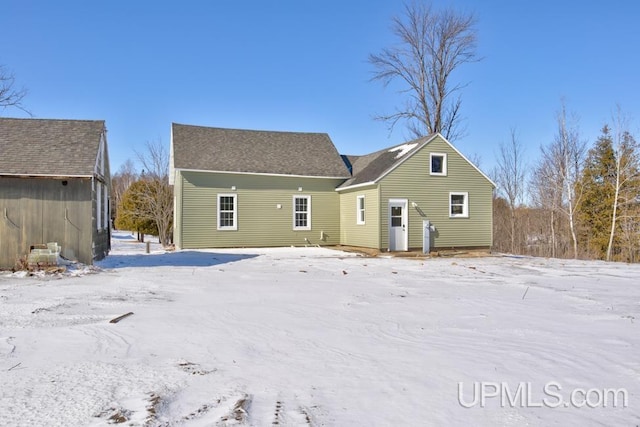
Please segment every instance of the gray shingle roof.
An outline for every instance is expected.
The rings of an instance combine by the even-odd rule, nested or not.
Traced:
[[[292,175],[349,178],[349,172],[328,135],[323,133],[282,132],[215,128],[172,123],[173,156],[174,168],[179,169]]]
[[[405,143],[378,151],[367,155],[359,156],[347,156],[352,164],[352,177],[338,187],[343,188],[365,183],[374,182],[381,177],[388,171],[418,150],[433,138],[434,134]]]
[[[89,176],[93,175],[99,148],[101,135],[105,129],[105,121],[72,120],[27,119],[0,118],[0,174],[23,175]]]

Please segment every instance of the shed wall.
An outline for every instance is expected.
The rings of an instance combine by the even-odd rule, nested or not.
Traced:
[[[62,255],[66,258],[89,264],[93,262],[92,240],[93,234],[93,219],[92,188],[90,179],[68,178],[62,179],[0,177],[0,268],[13,268],[18,258],[27,254],[32,245],[56,242],[62,247]]]

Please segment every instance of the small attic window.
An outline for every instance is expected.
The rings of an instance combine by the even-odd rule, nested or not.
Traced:
[[[447,153],[430,153],[430,175],[441,176],[447,176]]]

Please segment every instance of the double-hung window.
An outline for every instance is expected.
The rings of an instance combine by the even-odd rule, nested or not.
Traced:
[[[365,223],[365,196],[363,195],[359,195],[358,197],[357,195],[356,215],[357,215],[356,219],[356,223],[359,225],[364,225]]]
[[[237,194],[218,194],[217,199],[217,230],[238,230],[237,215]]]
[[[311,230],[311,196],[306,195],[304,196],[293,196],[293,230]]]
[[[469,216],[468,205],[468,192],[450,192],[449,195],[449,216],[452,218],[458,218],[456,217],[466,218]]]

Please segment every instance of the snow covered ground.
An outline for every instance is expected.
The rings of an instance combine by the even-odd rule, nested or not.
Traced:
[[[155,243],[151,255],[127,233],[115,233],[113,254],[93,268],[71,267],[67,273],[46,276],[0,273],[0,426],[98,426],[118,423],[135,426],[300,426],[585,425],[640,425],[640,265],[511,257],[415,259],[364,257],[323,248],[284,248],[165,252]],[[135,313],[114,324],[109,321],[128,312]]]

